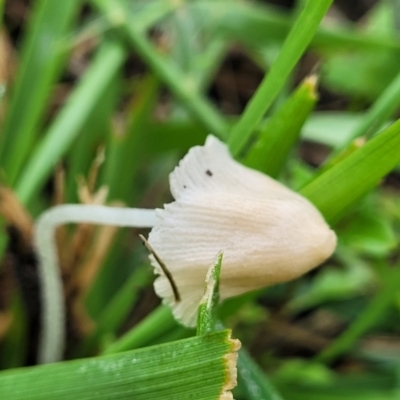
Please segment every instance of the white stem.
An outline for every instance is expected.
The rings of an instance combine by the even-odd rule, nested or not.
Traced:
[[[88,223],[109,225],[125,227],[150,228],[156,224],[156,215],[155,210],[110,207],[97,205],[71,205],[56,206],[43,213],[36,221],[34,232],[34,244],[38,255],[39,271],[39,277],[41,285],[42,301],[42,325],[39,343],[39,350],[38,361],[43,364],[60,360],[64,351],[65,333],[65,317],[63,289],[55,239],[55,231],[58,226],[68,223]]]

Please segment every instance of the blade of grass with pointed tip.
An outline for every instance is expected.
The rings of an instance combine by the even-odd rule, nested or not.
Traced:
[[[84,359],[8,371],[0,373],[0,398],[11,400],[20,400],[25,399],[36,400],[48,398],[62,400],[77,398],[81,400],[156,399],[171,400],[192,398],[202,400],[218,399],[225,391],[233,386],[232,374],[235,364],[230,355],[237,350],[238,342],[230,339],[230,331],[226,330],[134,351],[101,357]]]
[[[270,119],[266,123],[256,141],[245,157],[244,164],[252,168],[257,169],[273,177],[277,177],[282,170],[288,156],[299,136],[303,125],[310,113],[314,107],[317,100],[316,87],[316,77],[313,76],[306,79],[292,95]]]
[[[220,297],[219,292],[219,286],[223,255],[221,251],[217,256],[214,263],[208,270],[206,278],[205,292],[198,308],[197,331],[197,335],[203,335],[215,330],[216,318],[216,310],[218,306]]]
[[[293,27],[285,41],[281,50],[268,73],[264,78],[257,90],[250,100],[238,121],[232,129],[228,141],[229,146],[233,155],[237,156],[246,144],[254,130],[281,90],[287,78],[306,49],[314,35],[323,17],[332,3],[332,0],[322,0],[317,2],[309,0],[295,22]]]
[[[41,121],[46,110],[48,98],[55,82],[61,70],[65,56],[64,41],[69,31],[81,1],[75,1],[55,2],[51,0],[41,0],[35,2],[32,16],[24,38],[21,60],[15,85],[12,89],[11,103],[7,112],[1,137],[0,148],[0,158],[10,184],[15,183],[18,174],[38,134],[38,126]]]
[[[300,193],[314,203],[324,216],[326,220],[332,224],[336,222],[364,195],[377,185],[381,179],[393,169],[400,161],[400,120],[398,120],[364,145],[364,146],[357,150],[325,172],[301,189]]]
[[[361,147],[366,144],[366,138],[362,137],[358,137],[360,138],[355,139],[340,151],[335,154],[335,153],[326,160],[322,166],[318,169],[317,176],[322,174],[331,168],[335,165],[339,163]]]

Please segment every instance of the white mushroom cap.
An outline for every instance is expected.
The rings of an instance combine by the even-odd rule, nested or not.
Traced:
[[[179,290],[181,301],[176,301],[170,284],[153,256],[151,260],[158,277],[155,282],[155,291],[171,307],[175,317],[187,326],[195,326],[198,306],[204,292],[204,282],[207,271],[219,251],[224,252],[219,295],[223,299],[298,277],[320,264],[333,253],[336,245],[336,237],[319,212],[309,201],[266,175],[241,165],[232,158],[226,146],[213,136],[209,136],[204,146],[193,147],[170,175],[171,192],[176,201],[157,211],[157,222],[149,236],[149,243],[170,271]]]

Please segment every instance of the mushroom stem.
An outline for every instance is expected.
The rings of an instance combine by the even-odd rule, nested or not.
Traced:
[[[61,278],[55,238],[55,231],[58,226],[68,223],[87,223],[140,228],[152,228],[156,222],[156,215],[155,210],[111,207],[96,205],[71,205],[55,206],[40,215],[35,224],[34,233],[34,245],[37,251],[42,301],[42,325],[40,334],[38,359],[39,363],[48,363],[60,360],[64,351],[65,335],[65,312],[62,279]]]

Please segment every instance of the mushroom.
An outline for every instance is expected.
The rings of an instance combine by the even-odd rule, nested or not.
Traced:
[[[153,255],[149,256],[158,276],[155,282],[155,290],[165,303],[171,307],[175,317],[185,325],[193,327],[196,323],[198,305],[204,293],[204,281],[209,265],[220,250],[224,255],[220,285],[220,296],[224,299],[277,283],[293,279],[307,272],[320,264],[332,254],[336,245],[336,235],[329,227],[318,210],[305,198],[264,174],[243,166],[232,158],[225,144],[210,134],[204,146],[193,147],[170,175],[170,188],[175,201],[156,211],[156,223],[150,233],[148,240],[151,246],[170,272],[179,291],[180,299],[176,298],[169,281]]]
[[[204,292],[204,282],[208,269],[216,254],[222,251],[224,255],[220,285],[221,300],[256,289],[295,278],[317,266],[332,254],[336,245],[336,237],[319,212],[308,200],[269,177],[261,173],[243,166],[232,158],[225,144],[210,134],[204,146],[193,147],[170,175],[170,188],[175,201],[158,210],[147,210],[89,205],[60,205],[46,211],[36,221],[34,233],[34,243],[37,250],[43,302],[42,332],[40,337],[39,362],[52,362],[60,359],[64,348],[64,309],[62,287],[54,236],[57,226],[70,222],[81,223],[91,223],[135,227],[151,227],[148,243],[153,253],[150,258],[158,277],[155,281],[155,291],[171,308],[175,317],[185,325],[195,326],[198,306]]]

